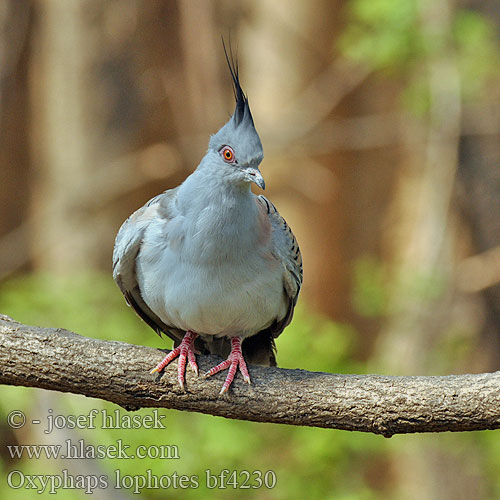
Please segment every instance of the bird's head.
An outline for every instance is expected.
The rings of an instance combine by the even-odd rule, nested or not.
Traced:
[[[231,118],[216,134],[212,135],[209,143],[208,152],[215,161],[220,172],[227,178],[237,183],[254,183],[262,189],[265,189],[265,182],[259,170],[259,165],[263,158],[263,150],[261,142],[254,125],[247,98],[240,85],[237,63],[234,62],[231,51],[231,58],[229,57],[223,41],[226,58],[232,78],[236,104],[235,110]]]

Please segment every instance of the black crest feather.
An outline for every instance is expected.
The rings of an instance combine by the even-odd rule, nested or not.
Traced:
[[[229,68],[233,83],[233,90],[236,102],[236,108],[234,113],[234,117],[238,126],[243,120],[246,112],[253,124],[253,121],[248,104],[248,100],[240,85],[238,64],[237,59],[233,55],[231,44],[229,41],[229,54],[223,37],[221,37],[226,60]]]

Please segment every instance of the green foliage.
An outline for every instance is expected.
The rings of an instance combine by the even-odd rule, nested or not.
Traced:
[[[357,333],[350,325],[335,323],[328,319],[317,315],[314,316],[305,312],[303,305],[299,304],[296,310],[292,325],[288,327],[285,333],[277,339],[278,353],[278,366],[289,368],[299,368],[314,371],[320,371],[346,373],[354,371],[358,372],[361,368],[351,359],[356,347]],[[303,340],[307,338],[307,344]]]
[[[359,63],[367,63],[376,70],[383,69],[402,69],[422,52],[422,40],[416,27],[418,10],[416,0],[402,0],[396,3],[390,0],[353,0],[348,5],[349,12],[347,26],[343,34],[339,39],[339,46],[344,55]]]
[[[457,47],[456,55],[458,68],[462,77],[462,92],[466,98],[475,98],[484,90],[484,86],[494,78],[498,78],[500,70],[500,49],[495,26],[492,22],[479,13],[463,9],[456,12],[452,29],[452,34]]]
[[[46,274],[29,275],[3,284],[0,288],[0,310],[26,324],[50,327],[60,327],[75,331],[82,335],[154,346],[161,345],[162,341],[135,315],[130,308],[127,312],[127,307],[120,291],[108,276],[97,273],[88,273],[69,276],[53,276]]]
[[[388,292],[387,273],[381,261],[372,256],[366,256],[359,259],[354,263],[353,270],[353,284],[352,301],[354,309],[361,315],[369,317],[376,317],[384,315],[387,310]]]
[[[404,84],[401,96],[402,104],[417,115],[424,115],[429,109],[429,87],[427,63],[440,56],[455,63],[460,76],[461,93],[464,99],[473,99],[478,97],[493,80],[500,78],[500,49],[494,25],[484,16],[477,12],[466,9],[456,9],[452,11],[449,30],[435,30],[433,26],[426,26],[426,23],[433,23],[432,12],[423,14],[429,6],[422,0],[402,0],[395,2],[388,0],[351,0],[347,6],[347,25],[338,42],[339,51],[346,57],[358,63],[367,65],[375,71],[399,76]]]
[[[398,289],[402,290],[405,297],[420,303],[428,303],[438,300],[446,290],[446,281],[443,275],[437,272],[425,273],[412,268],[400,270],[398,275],[391,277],[389,271],[384,263],[373,255],[365,255],[354,262],[352,275],[353,283],[353,294],[352,299],[355,310],[361,315],[374,317],[386,315],[390,312],[388,308],[389,291],[395,279],[398,280]]]

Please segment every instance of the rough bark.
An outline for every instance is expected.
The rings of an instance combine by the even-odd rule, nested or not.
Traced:
[[[480,430],[500,428],[500,372],[468,375],[423,376],[344,375],[250,366],[252,383],[249,387],[238,376],[226,396],[217,395],[223,380],[220,375],[206,380],[187,371],[186,393],[181,390],[176,379],[176,362],[160,376],[149,375],[149,369],[161,359],[163,353],[156,349],[113,341],[105,341],[81,336],[67,330],[26,326],[0,314],[0,384],[27,386],[79,394],[111,401],[131,411],[144,407],[161,407],[198,412],[237,419],[370,432],[388,437],[400,433]],[[200,372],[208,370],[218,359],[212,356],[198,356]]]

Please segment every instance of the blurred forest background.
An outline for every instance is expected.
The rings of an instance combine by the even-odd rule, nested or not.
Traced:
[[[293,228],[303,251],[305,280],[295,320],[277,341],[279,366],[348,373],[439,374],[494,371],[500,368],[500,7],[498,0],[242,0],[0,0],[0,312],[26,323],[72,329],[80,334],[165,348],[171,347],[135,318],[112,281],[110,265],[114,237],[123,220],[152,196],[181,182],[193,170],[204,153],[209,138],[231,115],[235,102],[219,36],[230,36],[266,155],[261,167],[270,197]],[[39,390],[4,387],[0,388],[0,496],[5,499],[40,497],[31,490],[8,488],[5,479],[10,470],[53,475],[67,468],[71,473],[108,474],[118,468],[125,473],[204,474],[204,469],[275,470],[277,487],[243,491],[195,489],[179,491],[143,490],[144,498],[234,498],[368,500],[472,499],[500,499],[500,436],[499,432],[383,437],[335,431],[231,421],[203,415],[166,411],[167,431],[61,430],[45,436],[35,425],[16,430],[7,427],[5,414],[20,408],[31,418],[45,418],[50,407],[55,413],[87,414],[91,408],[116,408],[100,401]],[[181,458],[174,461],[148,460],[11,460],[5,444],[61,443],[83,438],[89,443],[161,443],[178,445]],[[93,493],[99,499],[133,498],[131,491],[107,489]],[[68,489],[61,497],[80,500],[84,494]]]

